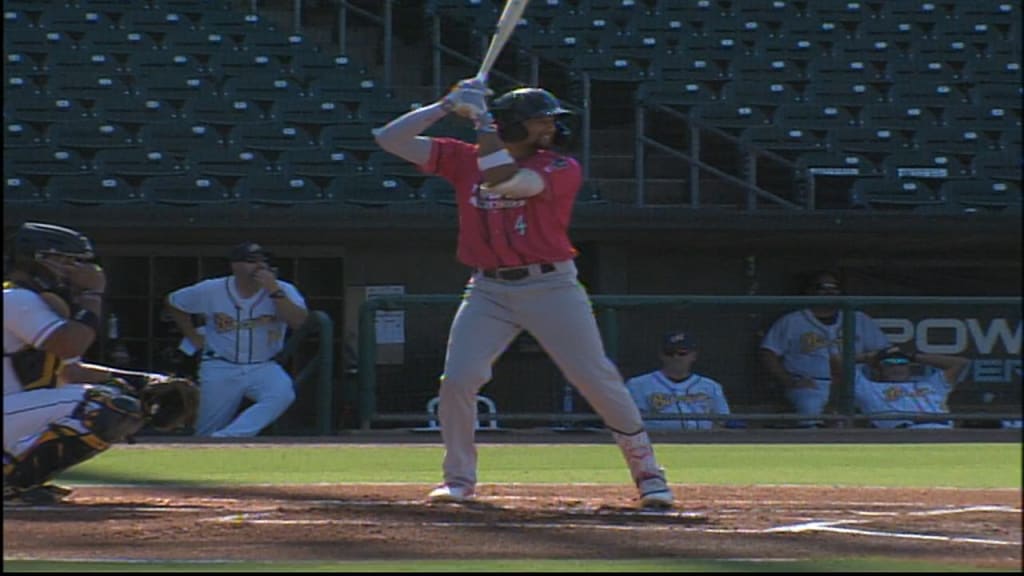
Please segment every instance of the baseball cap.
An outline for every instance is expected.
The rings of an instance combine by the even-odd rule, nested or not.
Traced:
[[[234,262],[257,261],[261,258],[268,259],[271,257],[271,253],[264,249],[260,244],[253,242],[244,242],[232,248],[229,254],[229,261]]]
[[[881,364],[897,365],[900,364],[907,364],[911,362],[911,357],[902,351],[899,347],[894,346],[878,352],[875,358],[876,363]]]
[[[698,346],[696,340],[689,332],[678,331],[674,331],[665,334],[662,341],[662,349],[663,353],[668,354],[679,351],[690,350],[695,350]]]

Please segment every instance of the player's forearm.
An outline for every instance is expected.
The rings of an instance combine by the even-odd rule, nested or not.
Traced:
[[[197,345],[201,342],[201,338],[192,322],[192,318],[191,314],[176,308],[168,304],[168,309],[170,313],[172,320],[184,336]]]
[[[409,112],[372,131],[376,142],[382,149],[417,164],[422,164],[429,160],[430,146],[429,139],[418,136],[449,113],[438,102]]]
[[[308,317],[308,310],[296,304],[286,297],[273,299],[276,311],[276,315],[287,323],[290,328],[297,329],[303,325]]]
[[[786,388],[790,387],[792,383],[792,378],[784,368],[781,362],[775,354],[768,350],[760,350],[760,356],[762,365],[771,380],[781,387]]]
[[[970,362],[966,357],[922,353],[913,353],[912,360],[917,362],[938,368],[942,370],[946,370],[954,368],[963,368]]]

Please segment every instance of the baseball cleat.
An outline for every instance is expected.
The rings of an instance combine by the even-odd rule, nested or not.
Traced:
[[[473,488],[460,485],[450,484],[443,484],[438,486],[429,493],[428,499],[433,502],[462,502],[473,499],[474,494]]]
[[[653,476],[638,483],[638,489],[640,493],[640,503],[643,508],[668,509],[672,507],[674,498],[671,490],[664,479],[664,478]]]
[[[5,503],[12,504],[43,505],[51,505],[59,503],[73,492],[71,489],[53,484],[46,484],[23,490],[14,490],[8,491],[6,486],[4,497]]]

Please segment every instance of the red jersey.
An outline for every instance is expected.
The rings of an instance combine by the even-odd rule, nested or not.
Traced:
[[[577,254],[567,235],[575,199],[582,183],[582,169],[575,159],[550,150],[540,150],[530,158],[517,162],[520,167],[535,170],[546,183],[543,192],[529,198],[515,199],[482,195],[480,189],[482,174],[477,165],[477,145],[450,138],[435,138],[429,161],[419,167],[422,171],[442,177],[452,183],[456,194],[459,222],[457,257],[460,262],[475,268],[496,268],[568,260]]]

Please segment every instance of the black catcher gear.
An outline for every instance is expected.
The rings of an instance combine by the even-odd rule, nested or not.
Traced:
[[[63,255],[86,261],[94,259],[95,255],[92,244],[88,237],[70,228],[49,224],[33,222],[25,222],[15,233],[8,256],[8,264],[14,269],[21,270],[30,276],[28,287],[36,291],[55,291],[61,285],[61,280],[50,270],[40,263],[39,259],[48,255]]]

